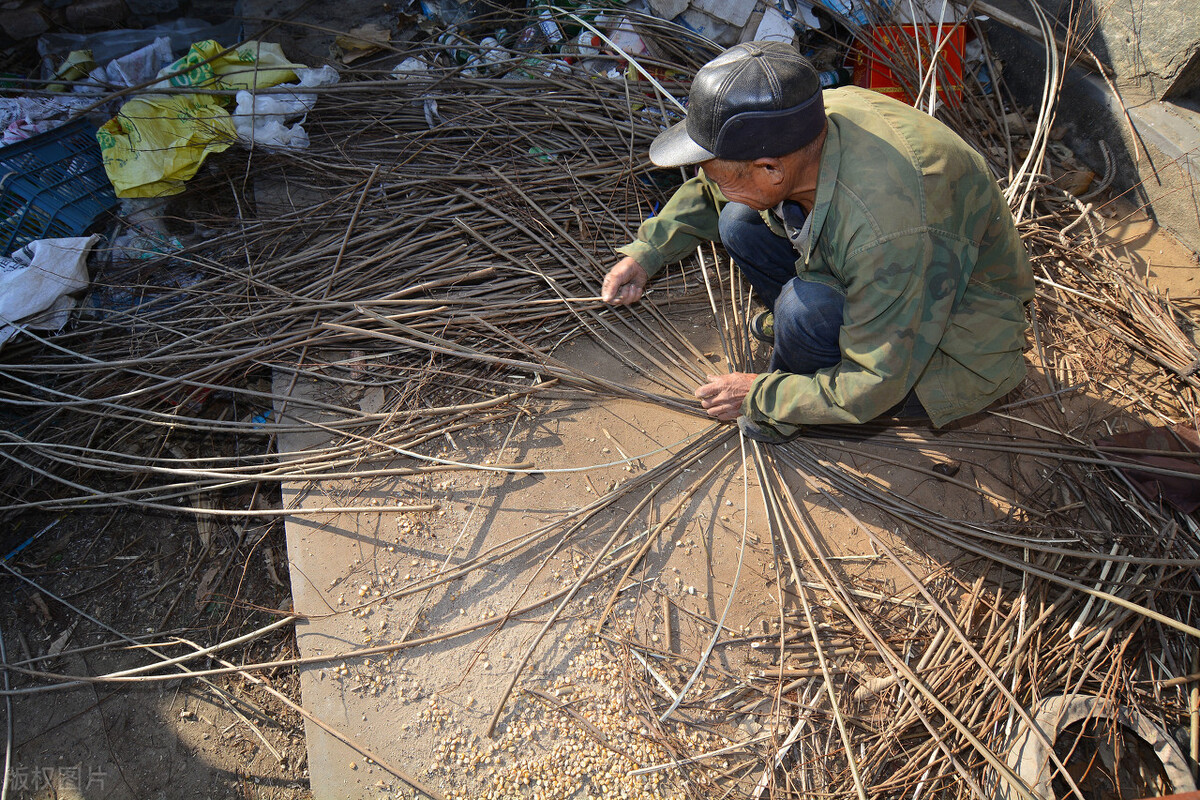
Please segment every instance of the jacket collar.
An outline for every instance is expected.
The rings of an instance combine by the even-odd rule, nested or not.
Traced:
[[[815,242],[819,239],[833,196],[840,167],[841,149],[839,130],[835,118],[829,116],[826,138],[822,149],[816,197],[811,215],[812,223],[804,258],[805,265],[808,265]]]

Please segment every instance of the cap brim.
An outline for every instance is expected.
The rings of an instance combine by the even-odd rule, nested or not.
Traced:
[[[695,164],[715,158],[715,155],[692,140],[689,136],[685,120],[674,125],[657,136],[650,146],[649,155],[652,162],[659,167],[674,167]]]

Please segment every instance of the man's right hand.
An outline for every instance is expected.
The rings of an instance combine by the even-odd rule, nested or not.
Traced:
[[[613,305],[629,305],[638,301],[642,296],[645,287],[648,281],[648,276],[644,268],[632,257],[626,256],[619,261],[608,273],[604,279],[601,296],[604,302]]]

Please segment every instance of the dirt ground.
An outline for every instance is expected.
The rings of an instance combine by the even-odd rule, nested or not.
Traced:
[[[268,610],[290,608],[283,526],[276,518],[213,524],[119,509],[89,514],[28,516],[8,531],[6,553],[47,529],[8,561],[13,571],[2,578],[9,598],[0,613],[9,662],[37,671],[94,675],[146,662],[137,651],[87,652],[86,646],[115,641],[117,631],[170,654],[183,652],[182,640],[210,644],[265,623]],[[301,798],[311,796],[303,722],[270,696],[239,678],[201,682],[94,686],[14,697],[14,798]],[[653,465],[661,454],[628,465],[494,481],[449,472],[443,481],[356,487],[354,495],[434,500],[447,511],[408,521],[365,515],[339,524],[356,535],[349,555],[304,578],[326,594],[343,625],[339,643],[358,646],[383,639],[381,624],[402,626],[413,602],[357,617],[336,599],[436,568],[456,543],[477,551],[535,522],[555,518]],[[368,719],[350,719],[357,734],[373,730],[401,743],[396,758],[427,779],[460,792],[507,774],[501,761],[485,762],[495,745],[479,734],[533,631],[527,623],[415,657],[269,674],[271,685],[299,701],[302,681],[338,681],[337,702]],[[648,554],[640,585],[617,606],[625,633],[684,654],[700,652],[736,578],[739,590],[726,624],[749,635],[772,630],[789,600],[768,543],[763,540],[755,474],[729,467]],[[618,454],[651,452],[703,427],[703,422],[640,403],[596,407],[562,402],[519,425],[449,441],[439,454],[458,459],[536,460],[544,468],[570,469],[620,460]],[[574,620],[540,649],[500,730],[500,746],[532,740],[521,733],[541,724],[547,732],[535,748],[524,752],[519,770],[554,771],[554,740],[569,742],[579,733],[545,715],[545,700],[566,685],[591,685],[595,702],[625,691],[631,675],[597,659],[582,630],[613,585],[599,584],[568,615]],[[1003,485],[1007,467],[955,448],[891,449],[864,443],[849,458],[858,469],[889,481],[896,491],[963,519],[987,519],[1004,513],[967,486]],[[513,564],[481,576],[478,583],[427,601],[420,624],[432,629],[454,617],[500,616],[520,595],[550,591],[568,582],[594,543],[584,541],[542,563]],[[905,579],[881,560],[860,529],[831,499],[795,486],[847,575],[887,596],[903,590]],[[1120,214],[1114,236],[1156,284],[1184,302],[1197,296],[1195,257],[1145,220]],[[394,781],[350,750],[331,755],[341,777],[365,796],[390,796]],[[922,571],[954,558],[933,542],[888,538]],[[278,633],[242,656],[253,661],[286,658],[299,652],[292,637]],[[723,668],[737,673],[761,667],[751,649],[721,656]],[[585,340],[561,354],[576,364],[604,364]],[[690,320],[698,347],[713,350],[712,320]],[[400,698],[408,717],[391,717],[380,697]],[[957,484],[930,478],[929,469],[952,466]],[[742,530],[749,546],[740,577],[735,576]],[[465,757],[477,771],[442,772]],[[81,619],[66,603],[105,623],[111,630]],[[624,380],[619,367],[608,365],[606,377]],[[259,504],[279,505],[280,498],[262,497]]]
[[[226,525],[202,532],[192,519],[151,516],[123,509],[112,512],[22,518],[14,538],[19,545],[25,532],[54,526],[8,562],[12,569],[3,579],[7,601],[0,612],[9,663],[36,671],[76,675],[100,674],[146,663],[144,655],[130,649],[87,650],[89,646],[119,642],[125,636],[170,655],[185,653],[184,640],[209,644],[258,625],[269,617],[252,609],[288,607],[288,586],[274,579],[285,562],[281,525],[277,521],[238,530]],[[302,732],[272,698],[238,680],[223,679],[210,686],[199,683],[94,684],[42,694],[13,697],[14,757],[10,796],[20,798],[306,797],[305,750]],[[259,644],[248,656],[272,660],[295,651],[289,636],[281,635]],[[283,691],[295,691],[295,676],[283,672],[271,681]],[[20,675],[12,675],[13,686],[29,684]],[[105,625],[80,618],[83,613]]]
[[[122,510],[21,519],[7,537],[9,551],[45,527],[53,526],[9,560],[14,572],[40,585],[39,591],[10,573],[3,578],[9,599],[0,612],[10,663],[50,673],[96,674],[146,662],[137,651],[90,653],[84,647],[114,640],[117,634],[83,620],[65,602],[146,645],[177,655],[183,640],[209,644],[265,623],[267,610],[290,607],[282,526],[278,520],[211,524]],[[220,678],[211,687],[195,682],[126,686],[100,685],[14,698],[15,756],[12,789],[16,798],[133,798],[166,797],[298,798],[311,796],[302,720],[242,679]],[[268,680],[297,701],[302,680],[340,682],[339,703],[358,697],[369,720],[354,720],[354,731],[369,733],[373,724],[401,745],[399,759],[452,791],[498,779],[486,772],[441,772],[462,757],[486,768],[493,745],[478,734],[499,697],[510,667],[532,637],[530,625],[519,625],[417,658],[325,666],[300,674],[282,669]],[[779,618],[781,577],[756,511],[757,478],[730,467],[648,554],[641,585],[617,606],[628,636],[652,637],[682,653],[700,652],[735,580],[738,544],[744,528],[749,546],[727,625],[748,634],[771,631]],[[325,563],[326,572],[304,578],[334,598],[379,586],[437,566],[455,543],[477,551],[521,529],[577,508],[614,484],[653,466],[661,454],[630,465],[493,482],[453,473],[437,482],[356,488],[355,495],[437,500],[447,511],[409,522],[368,516],[339,523],[357,534],[350,557]],[[693,433],[703,422],[642,404],[595,407],[566,403],[542,410],[525,423],[446,443],[440,455],[463,459],[536,460],[542,467],[568,469],[617,461],[616,454],[649,452]],[[896,491],[966,520],[1002,515],[969,486],[1002,485],[1006,467],[957,448],[910,448],[900,453],[906,469],[889,462],[898,452],[864,443],[850,459],[858,469],[889,481]],[[527,726],[542,725],[566,742],[574,734],[547,723],[537,698],[554,697],[557,682],[592,683],[597,700],[627,687],[630,675],[596,662],[581,628],[612,587],[605,582],[569,613],[575,621],[543,647],[521,683],[536,694],[521,694],[499,732],[511,742]],[[421,624],[432,629],[454,617],[502,615],[518,595],[550,591],[567,583],[591,545],[586,540],[567,553],[482,575],[478,584],[428,601]],[[883,563],[860,529],[833,501],[796,485],[826,541],[858,585],[889,595],[903,590],[905,579]],[[1194,256],[1135,218],[1116,231],[1157,284],[1183,300],[1196,296]],[[407,608],[400,604],[369,616],[337,615],[349,622],[339,641],[358,646],[382,638],[380,623],[403,625]],[[389,796],[395,785],[382,771],[347,750],[335,756],[366,796]],[[931,542],[889,538],[922,571],[954,557]],[[248,660],[272,660],[297,654],[296,641],[281,633],[256,645]],[[411,700],[398,741],[380,693]],[[519,763],[553,769],[553,738],[548,735]],[[582,340],[562,355],[578,364],[603,364]],[[712,322],[692,319],[697,346],[712,350]],[[730,672],[760,668],[749,649],[738,660],[722,662]],[[931,478],[928,471],[940,464],[953,466],[958,484]],[[512,576],[539,574],[526,585]]]

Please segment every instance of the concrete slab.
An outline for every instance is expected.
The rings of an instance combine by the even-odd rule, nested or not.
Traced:
[[[503,783],[538,763],[546,781],[554,768],[554,738],[533,742],[541,722],[526,722],[519,693],[508,701],[497,730],[497,742],[514,749],[513,760],[498,768],[486,761],[495,746],[485,735],[493,710],[538,630],[552,605],[500,625],[510,610],[554,595],[570,585],[633,508],[634,496],[615,504],[582,529],[568,534],[561,529],[453,582],[403,596],[405,587],[429,586],[429,577],[560,521],[623,482],[631,481],[671,456],[666,450],[709,425],[703,420],[640,402],[559,402],[505,425],[492,425],[445,442],[433,454],[473,464],[536,462],[537,474],[450,472],[372,481],[350,479],[286,484],[283,495],[286,507],[317,508],[402,502],[437,503],[438,511],[421,513],[308,513],[288,518],[286,525],[295,610],[310,617],[296,629],[300,654],[331,659],[300,671],[304,705],[320,719],[448,797],[506,796]],[[672,598],[673,605],[642,604],[638,628],[688,653],[699,654],[709,633],[695,619],[719,617],[729,590],[748,498],[757,499],[759,491],[730,466],[721,468],[714,488],[687,499],[676,521],[649,550],[631,595],[646,594],[638,580]],[[604,667],[589,661],[585,630],[606,604],[619,568],[608,579],[586,587],[562,624],[552,630],[525,669],[519,685],[548,688],[567,676]],[[307,725],[310,783],[317,800],[391,797],[404,785],[311,722]],[[739,600],[726,623],[738,630],[779,609],[768,590],[774,579],[770,543],[753,535],[752,552],[743,567]],[[583,341],[566,352],[564,359],[616,380],[633,382],[633,373]],[[653,502],[637,524],[666,515],[709,464],[699,464]],[[348,655],[365,648],[416,639],[478,623],[478,631],[369,658]],[[280,438],[280,451],[293,452],[325,444],[321,436],[294,434]],[[328,386],[301,379],[292,395],[327,400]],[[630,765],[608,753],[614,776],[624,776]],[[635,595],[617,607],[623,621],[639,603]],[[591,786],[609,769],[597,754]],[[750,530],[765,530],[756,512],[750,510]],[[622,455],[651,454],[625,464]],[[738,448],[735,436],[725,448]]]

